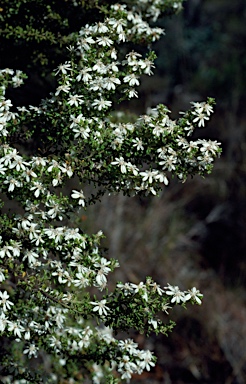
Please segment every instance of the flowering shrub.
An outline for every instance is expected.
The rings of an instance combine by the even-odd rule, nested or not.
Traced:
[[[89,235],[72,223],[77,212],[97,200],[105,193],[121,192],[130,196],[138,194],[157,194],[160,189],[168,185],[170,177],[176,175],[183,183],[190,175],[211,173],[214,160],[221,152],[218,141],[192,139],[193,130],[204,126],[213,111],[214,100],[210,98],[205,102],[191,104],[191,108],[177,120],[172,120],[168,109],[161,104],[133,122],[123,123],[115,112],[115,102],[136,97],[141,75],[152,75],[155,53],[149,52],[145,57],[132,49],[130,43],[152,43],[164,33],[160,28],[150,26],[150,20],[156,20],[163,10],[172,12],[180,7],[182,1],[131,1],[102,8],[106,20],[83,27],[70,37],[69,58],[54,71],[57,81],[56,91],[37,106],[17,106],[15,112],[11,101],[4,96],[8,87],[20,87],[27,76],[19,70],[1,69],[0,128],[1,139],[0,152],[1,206],[4,213],[1,217],[0,282],[0,328],[2,344],[0,373],[1,383],[84,383],[88,380],[93,383],[118,383],[130,380],[133,373],[140,374],[154,366],[156,359],[151,351],[140,350],[134,340],[114,338],[117,332],[133,329],[148,335],[152,332],[167,334],[175,324],[164,320],[175,305],[201,304],[202,295],[195,287],[183,292],[176,286],[161,287],[150,277],[138,284],[118,282],[113,292],[108,290],[108,274],[120,265],[117,260],[107,258],[99,246],[104,233]],[[73,190],[68,181],[74,177],[80,186]],[[86,184],[92,184],[93,195],[84,191]]]

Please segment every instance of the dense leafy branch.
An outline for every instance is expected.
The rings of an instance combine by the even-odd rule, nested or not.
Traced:
[[[161,287],[150,277],[138,284],[119,282],[112,292],[108,291],[108,274],[120,265],[116,260],[107,258],[100,244],[104,234],[100,231],[93,235],[86,234],[69,219],[105,193],[144,194],[156,194],[168,185],[171,177],[176,177],[184,183],[189,176],[197,174],[203,176],[211,172],[215,158],[221,154],[220,143],[210,140],[192,139],[193,130],[203,128],[213,112],[214,100],[209,97],[206,102],[192,102],[191,109],[181,114],[180,119],[172,120],[167,106],[159,105],[146,114],[123,123],[114,110],[116,101],[137,97],[137,91],[142,75],[152,75],[155,54],[151,51],[144,56],[132,49],[133,44],[144,42],[149,44],[162,36],[163,30],[149,24],[150,19],[155,21],[163,11],[173,13],[180,7],[181,1],[150,1],[132,2],[99,7],[105,19],[86,25],[69,36],[68,59],[59,65],[54,72],[58,83],[54,91],[37,106],[14,105],[6,96],[7,87],[17,88],[27,79],[23,71],[6,68],[0,70],[1,85],[0,112],[0,172],[2,208],[9,210],[1,219],[0,278],[0,330],[3,341],[9,342],[2,365],[1,380],[7,383],[74,382],[81,383],[89,376],[93,383],[117,383],[130,379],[133,373],[139,374],[155,365],[155,358],[151,351],[141,351],[133,340],[117,340],[112,332],[135,330],[148,335],[152,332],[167,334],[175,323],[162,320],[175,305],[201,304],[202,294],[195,288],[182,292],[178,286]],[[46,374],[40,366],[37,375],[32,373],[30,359],[47,360],[52,374],[47,381]],[[71,189],[69,182],[73,178],[78,181],[78,189]],[[93,183],[93,193],[84,192],[84,186]],[[20,214],[15,213],[10,201],[17,202]],[[29,4],[42,5],[39,1]],[[24,147],[27,142],[32,148]],[[62,20],[54,13],[56,20]],[[22,38],[27,39],[23,31]]]

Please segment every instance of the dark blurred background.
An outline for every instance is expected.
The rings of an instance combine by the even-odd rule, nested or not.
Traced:
[[[104,245],[109,249],[108,254],[120,261],[121,267],[114,275],[115,280],[138,282],[150,274],[160,285],[173,284],[185,289],[195,286],[204,293],[204,301],[201,307],[191,306],[186,310],[176,308],[173,313],[177,326],[169,337],[160,336],[147,339],[143,336],[135,335],[141,347],[153,350],[158,355],[158,364],[153,371],[134,378],[133,384],[246,384],[246,239],[245,232],[246,212],[245,183],[246,173],[245,154],[246,110],[245,106],[246,98],[245,88],[246,82],[246,0],[188,0],[184,5],[184,11],[177,16],[163,18],[158,24],[166,29],[166,35],[154,47],[158,55],[155,76],[142,78],[140,99],[120,105],[120,109],[125,112],[140,114],[158,103],[166,104],[172,111],[172,118],[178,118],[179,112],[188,108],[191,101],[203,101],[209,96],[215,98],[217,103],[215,113],[206,129],[200,129],[195,136],[222,141],[223,151],[222,157],[216,161],[213,173],[204,179],[196,177],[183,184],[174,179],[162,192],[159,198],[129,198],[121,196],[106,196],[99,202],[81,214],[81,226],[90,233],[102,229],[107,237]],[[54,68],[66,57],[65,51],[55,43],[51,47],[42,42],[44,47],[32,53],[38,60],[28,69],[29,79],[23,91],[10,90],[10,95],[17,104],[37,103],[54,87],[54,80],[44,69],[42,78],[37,74],[43,57],[39,53],[45,51]],[[19,39],[16,56],[10,41],[2,41],[0,52],[0,67],[26,68],[28,58]],[[96,16],[85,11],[80,20],[76,19],[74,26]],[[66,12],[69,23],[77,17],[71,10]],[[74,28],[64,26],[64,36]],[[52,49],[56,49],[56,55],[52,58]]]

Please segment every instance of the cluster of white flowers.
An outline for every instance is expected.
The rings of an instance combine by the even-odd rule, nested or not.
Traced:
[[[0,70],[0,192],[7,196],[5,204],[14,199],[18,204],[19,214],[4,215],[1,221],[0,258],[0,335],[11,338],[26,359],[22,371],[27,372],[28,360],[40,356],[40,349],[52,355],[57,362],[49,382],[58,383],[61,374],[67,370],[71,361],[77,361],[77,356],[88,356],[94,363],[87,362],[93,383],[100,383],[104,375],[117,370],[122,380],[129,381],[133,373],[141,374],[144,369],[150,370],[156,361],[151,351],[141,351],[133,340],[116,340],[113,336],[113,330],[134,328],[142,330],[166,333],[172,327],[163,324],[156,314],[163,310],[167,315],[174,305],[183,305],[187,302],[201,304],[202,295],[195,287],[187,291],[182,291],[176,286],[161,287],[150,279],[138,284],[128,283],[118,283],[114,293],[108,293],[108,274],[120,265],[116,260],[106,258],[99,245],[103,235],[101,231],[94,235],[86,235],[69,217],[84,208],[104,193],[122,191],[128,194],[147,193],[157,194],[158,189],[169,184],[169,174],[175,175],[184,182],[189,175],[210,173],[214,159],[220,154],[220,142],[190,138],[195,128],[203,127],[213,111],[213,100],[192,104],[191,110],[184,113],[180,119],[172,120],[169,116],[170,111],[162,104],[130,123],[115,122],[110,114],[116,95],[122,99],[137,97],[137,91],[142,75],[152,75],[155,55],[152,51],[144,57],[139,52],[131,51],[123,54],[120,45],[125,43],[154,42],[164,33],[162,29],[149,26],[148,19],[156,20],[165,9],[173,11],[180,9],[182,1],[144,0],[137,2],[129,0],[124,4],[116,4],[109,7],[105,20],[82,28],[74,37],[74,42],[69,48],[72,57],[55,70],[59,85],[49,99],[42,100],[40,106],[16,107],[17,112],[12,112],[12,101],[4,97],[7,86],[19,87],[25,78],[23,72],[10,69]],[[23,150],[22,143],[36,135],[35,127],[40,127],[41,148],[34,153]],[[0,376],[1,382],[18,384],[34,382],[34,378],[16,380],[13,375]],[[81,185],[76,189],[70,189],[67,196],[63,189],[64,184],[69,190],[69,179],[77,177]],[[96,195],[86,196],[82,188],[87,182],[95,184]],[[11,367],[16,366],[19,355],[14,352],[5,365]],[[105,344],[111,357],[110,366],[103,364]],[[98,297],[91,298],[87,290],[90,286],[98,290]],[[91,319],[107,324],[108,328],[95,328]],[[137,305],[142,321],[134,315]],[[16,137],[22,141],[16,146]]]

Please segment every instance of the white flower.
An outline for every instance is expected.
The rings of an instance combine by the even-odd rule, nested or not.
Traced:
[[[138,79],[138,77],[135,73],[131,73],[133,74],[130,74],[124,77],[123,80],[125,83],[129,83],[130,86],[134,86],[137,85],[137,87],[140,83]]]
[[[151,367],[154,367],[155,365],[155,363],[151,360],[153,359],[153,355],[152,352],[147,350],[148,351],[142,351],[141,354],[142,361],[140,361],[139,366],[143,369],[147,369],[145,370],[150,371]]]
[[[18,87],[23,84],[23,79],[22,79],[18,76],[17,75],[12,78],[13,85],[14,89],[16,87]]]
[[[69,178],[71,178],[73,174],[73,171],[71,166],[66,163],[63,163],[62,166],[60,166],[61,171],[64,173],[66,173]]]
[[[86,275],[80,272],[76,274],[77,279],[76,279],[71,282],[75,285],[74,286],[81,288],[84,288],[88,286],[89,284],[89,280],[86,276]]]
[[[116,88],[116,84],[121,84],[121,82],[118,78],[114,77],[108,77],[110,78],[105,78],[103,81],[103,88],[107,89],[108,90],[112,90],[110,89],[115,90]]]
[[[204,127],[205,125],[205,120],[209,120],[209,118],[205,113],[201,112],[195,112],[197,111],[191,113],[195,115],[195,118],[193,120],[194,123],[198,122],[198,127]]]
[[[139,63],[142,70],[143,68],[143,72],[148,75],[152,75],[153,73],[151,69],[151,68],[155,68],[154,64],[153,63],[153,62],[146,58],[145,60],[140,60]]]
[[[199,290],[198,290],[194,287],[190,290],[188,290],[188,294],[185,297],[186,300],[190,300],[191,299],[195,301],[200,305],[202,304],[201,298],[203,297],[203,293],[202,295]]]
[[[161,161],[160,160],[159,165],[162,165],[162,167],[164,170],[166,169],[171,172],[171,171],[176,169],[177,157],[176,157],[172,155],[168,156],[165,156],[163,161]]]
[[[15,161],[11,163],[9,167],[12,169],[12,168],[16,168],[17,171],[24,170],[26,169],[26,165],[28,165],[28,163],[24,161],[23,160],[21,156],[18,156],[18,157]]]
[[[108,32],[108,28],[105,23],[99,22],[98,22],[95,27],[95,32],[102,33]]]
[[[164,292],[164,291],[156,282],[152,282],[147,284],[152,287],[152,291],[157,292],[161,297]]]
[[[151,184],[155,178],[158,174],[158,171],[154,170],[150,171],[152,170],[147,170],[143,172],[140,172],[140,174],[143,178],[143,181],[146,181]]]
[[[4,273],[4,272],[1,268],[0,271],[0,283],[4,281],[6,279]]]
[[[160,172],[155,176],[156,181],[157,180],[159,180],[159,182],[164,183],[166,185],[170,184],[169,183],[169,182],[165,174],[166,173]]]
[[[30,358],[33,357],[37,357],[37,352],[39,348],[36,346],[34,345],[36,344],[31,344],[24,350],[23,351],[24,354],[28,354],[29,359]]]
[[[18,180],[17,180],[10,176],[8,176],[4,182],[4,184],[9,184],[8,191],[10,192],[14,191],[15,187],[21,187],[22,185],[22,183]]]
[[[29,233],[29,239],[31,240],[38,238],[40,231],[38,228],[38,224],[34,223],[30,223],[30,225],[27,229]]]
[[[25,178],[28,183],[29,181],[30,183],[31,177],[37,177],[37,174],[35,172],[34,173],[32,169],[28,169],[26,168],[22,175],[24,176],[22,177],[26,177]]]
[[[24,256],[23,259],[23,260],[28,259],[29,266],[30,265],[31,265],[35,264],[37,260],[39,257],[39,255],[32,250],[28,250],[30,251],[26,251]]]
[[[124,27],[126,26],[126,21],[123,19],[117,19],[119,20],[114,19],[110,19],[108,22],[114,30],[116,30],[117,33],[120,34],[124,31]]]
[[[124,295],[127,296],[134,292],[134,290],[130,283],[124,283],[126,284],[118,283],[117,285],[117,289],[118,288],[124,291]]]
[[[37,199],[40,195],[40,193],[44,193],[45,191],[46,190],[41,182],[33,182],[33,186],[29,189],[32,190],[36,191],[34,193],[35,197],[37,197]]]
[[[7,292],[7,291],[2,292],[1,290],[0,292],[0,305],[2,306],[2,310],[5,312],[10,309],[11,309],[11,306],[15,304],[7,299],[10,297]]]
[[[201,144],[202,144],[201,152],[203,152],[207,155],[209,155],[210,151],[213,155],[216,155],[217,150],[218,152],[219,147],[221,144],[220,142],[209,140],[202,140],[198,139],[198,143]]]
[[[4,246],[0,249],[0,257],[3,258],[6,256],[10,258],[12,258],[12,254],[13,248],[14,247],[6,245]]]
[[[3,311],[0,315],[0,332],[3,332],[5,329],[8,323],[8,318],[6,316],[4,312]]]
[[[66,282],[68,286],[70,286],[72,281],[68,272],[62,269],[58,268],[57,271],[53,272],[52,275],[53,276],[58,276],[58,282],[61,284],[66,284]]]
[[[76,78],[77,81],[80,81],[81,79],[86,83],[90,81],[91,79],[92,81],[92,76],[88,73],[92,71],[92,69],[90,68],[83,68],[83,70],[82,68]]]
[[[121,156],[120,158],[116,158],[115,161],[111,162],[112,165],[119,165],[122,173],[126,173],[127,172],[127,168],[126,168],[128,163],[123,160],[125,159]]]
[[[32,165],[35,167],[37,167],[41,165],[43,168],[47,163],[47,159],[40,157],[33,157],[32,160]]]
[[[112,105],[112,101],[108,101],[101,98],[99,101],[99,99],[95,99],[93,103],[92,104],[93,107],[97,107],[97,108],[100,112],[101,110],[106,108],[106,109]]]
[[[127,89],[125,90],[128,95],[129,99],[130,98],[136,97],[137,99],[138,95],[137,91],[133,88],[129,90],[130,89]]]
[[[136,147],[137,150],[144,150],[143,143],[141,139],[137,138],[135,139],[133,139],[132,142],[134,143],[133,146]]]
[[[119,348],[125,351],[128,351],[131,355],[135,354],[136,350],[137,350],[138,344],[133,341],[133,340],[129,338],[125,340],[120,340],[118,343]]]
[[[170,314],[168,312],[168,309],[171,309],[172,307],[168,305],[170,303],[166,303],[162,304],[162,311],[166,313],[166,314]]]
[[[76,95],[71,95],[70,94],[68,103],[70,106],[75,105],[77,107],[82,104],[84,103],[83,98],[82,96],[75,94]]]
[[[71,87],[71,85],[69,84],[66,84],[58,86],[56,92],[55,91],[55,96],[58,96],[60,93],[62,91],[66,93],[68,93]]]
[[[65,64],[62,64],[58,66],[57,71],[55,74],[56,76],[60,71],[63,74],[67,74],[68,71],[72,71],[71,64],[70,62],[66,62]]]
[[[184,292],[181,292],[178,286],[172,286],[169,284],[168,283],[168,287],[165,287],[166,291],[166,294],[169,295],[173,296],[171,300],[171,303],[175,303],[175,301],[178,305],[181,302],[185,302],[186,300],[186,298]]]
[[[74,190],[72,190],[72,194],[71,197],[75,199],[79,199],[78,204],[83,206],[84,208],[85,204],[85,198],[84,194],[82,190],[79,191],[81,192]]]
[[[46,228],[45,227],[44,232],[50,239],[54,239],[55,243],[61,242],[64,236],[64,228],[62,227],[58,227],[56,228]]]
[[[127,165],[128,170],[134,174],[136,177],[138,174],[139,169],[134,165],[128,162]]]
[[[104,46],[102,47],[111,46],[113,44],[113,40],[112,40],[109,38],[105,36],[101,36],[97,38],[96,41],[98,44]]]
[[[89,137],[90,129],[90,128],[86,127],[88,128],[81,127],[77,126],[79,127],[75,127],[71,130],[73,130],[73,132],[75,132],[74,138],[80,137],[80,135],[83,139],[87,139]]]
[[[25,328],[24,327],[20,325],[19,321],[15,322],[12,322],[8,321],[8,331],[13,332],[15,336],[19,336],[17,337],[19,338],[23,337],[21,336],[21,332],[25,332]]]
[[[93,305],[94,305],[93,311],[95,312],[98,311],[100,316],[103,315],[107,315],[107,312],[110,310],[109,307],[106,306],[106,300],[104,299],[98,302],[89,302]]]

